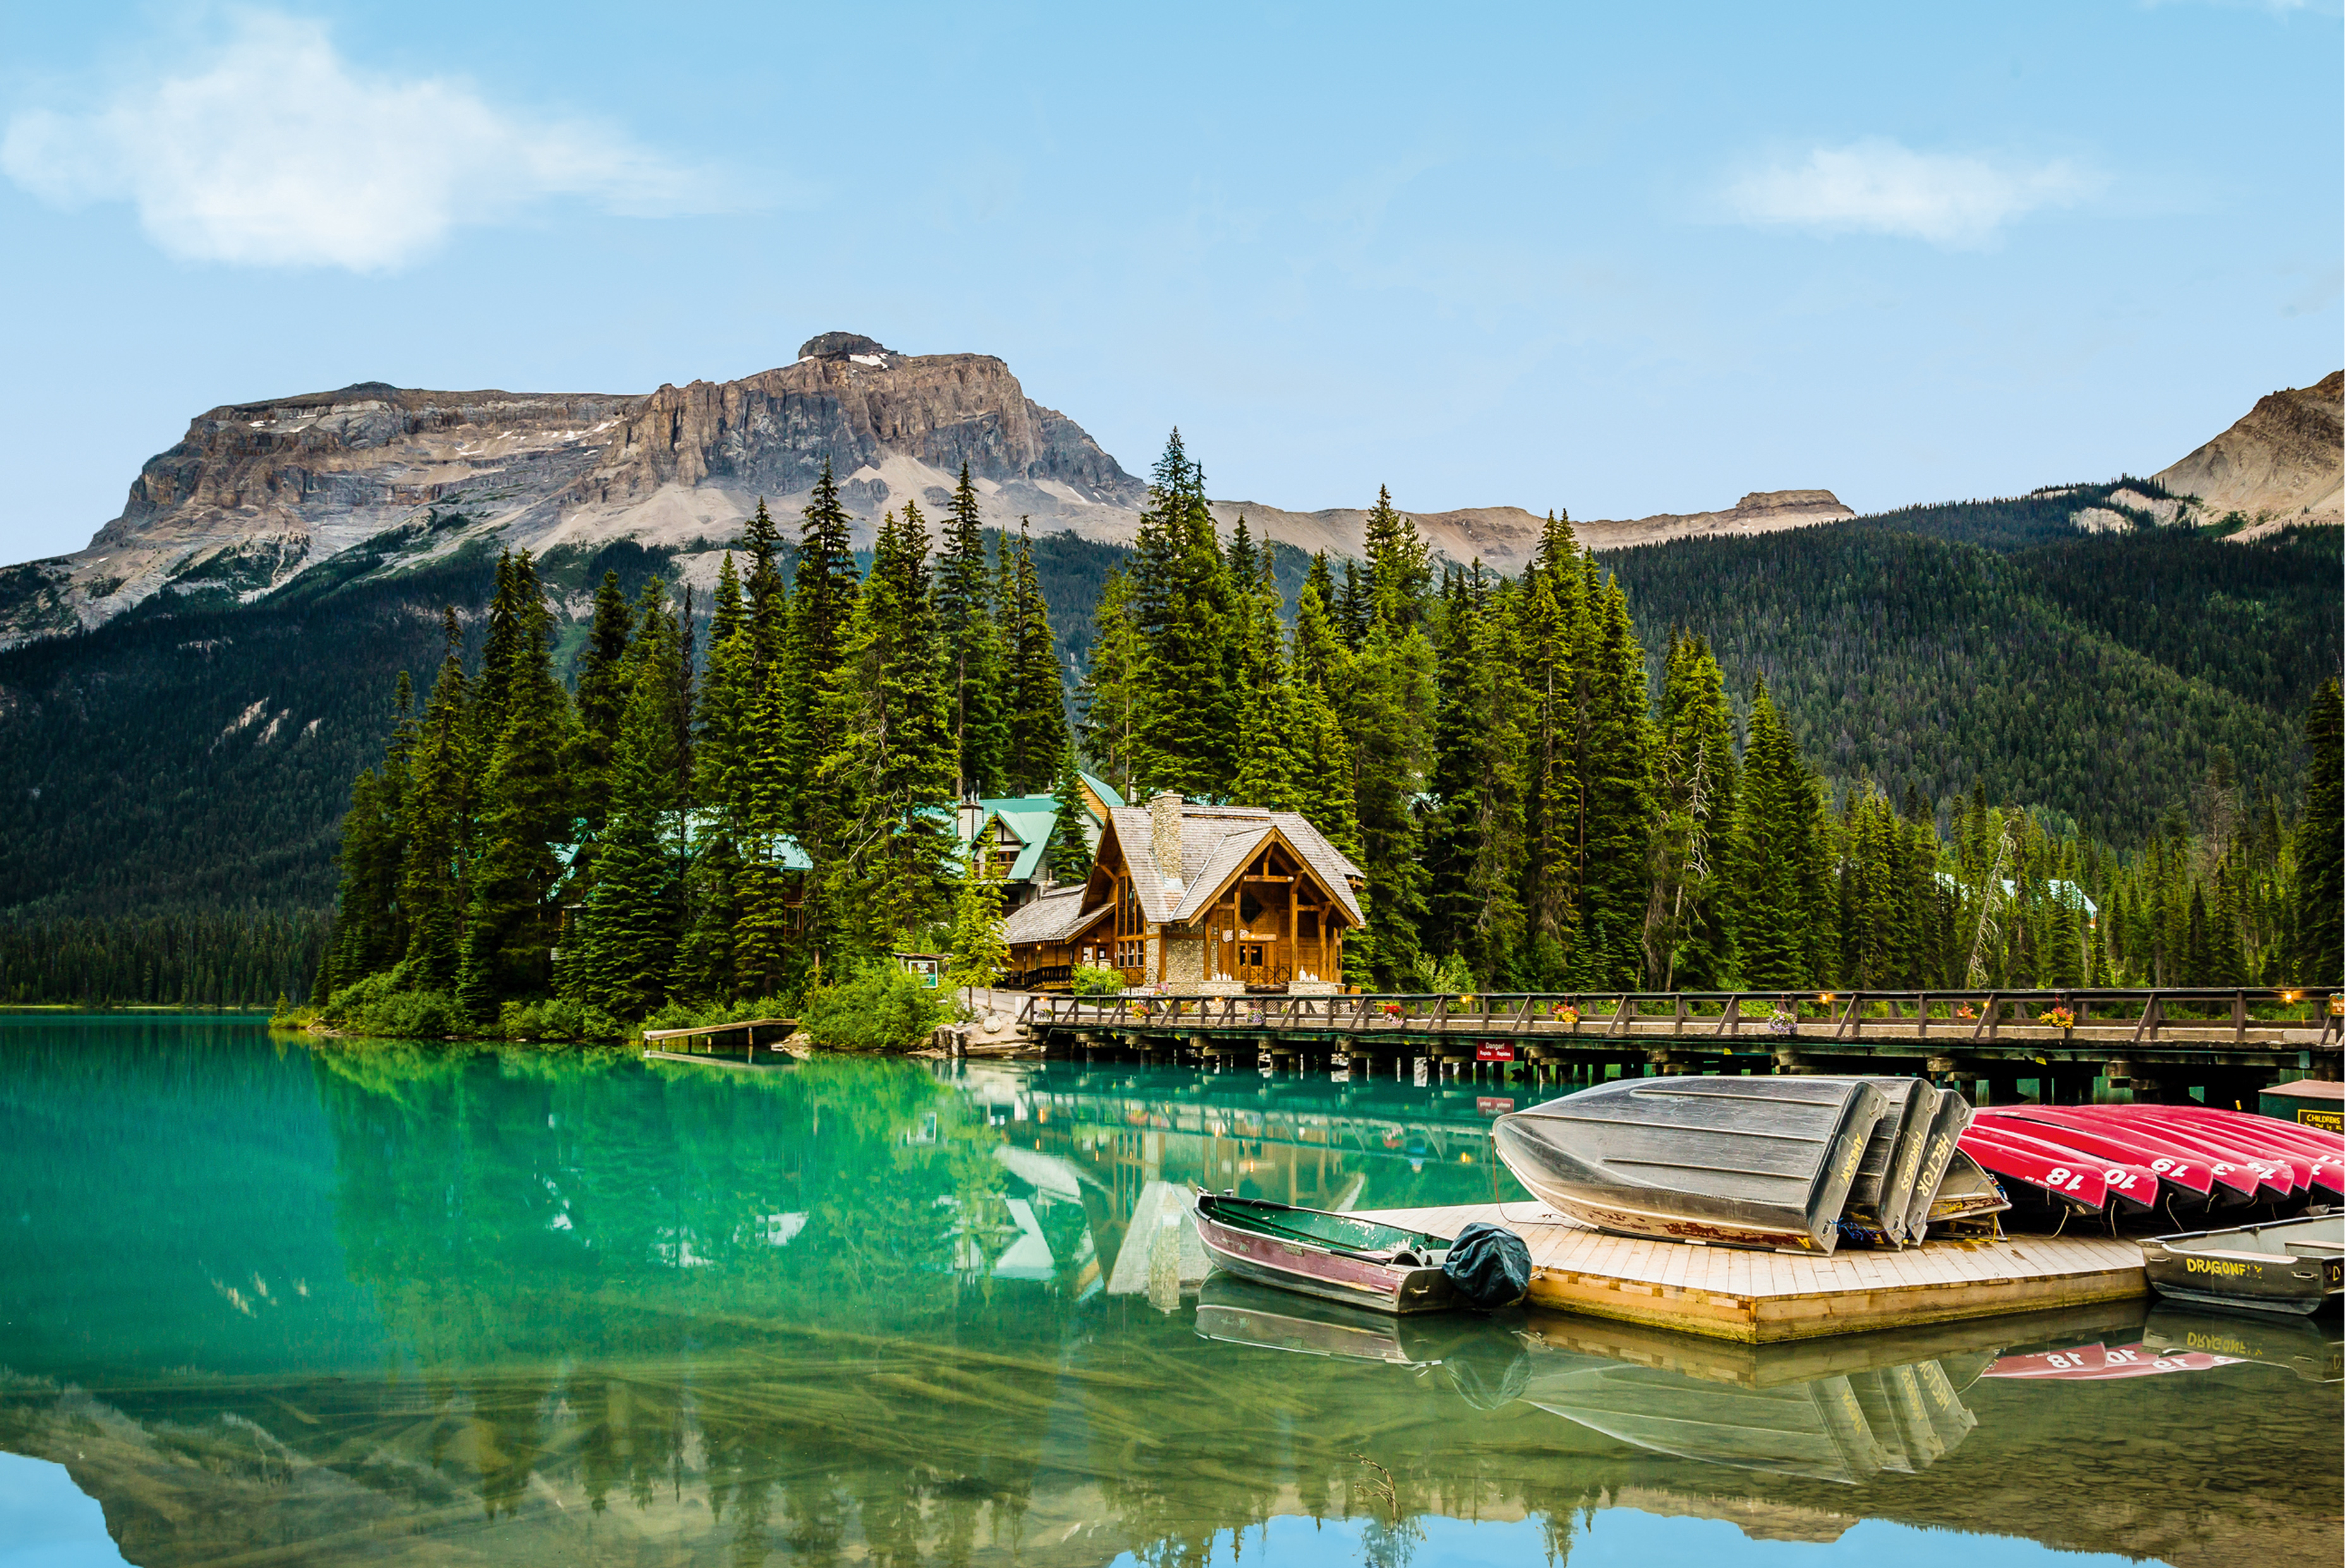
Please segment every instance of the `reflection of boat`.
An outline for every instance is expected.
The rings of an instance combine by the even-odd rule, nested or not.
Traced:
[[[1193,1205],[1201,1242],[1219,1266],[1244,1278],[1311,1295],[1398,1313],[1438,1310],[1458,1305],[1458,1297],[1442,1269],[1449,1240],[1352,1215],[1202,1192]]]
[[[2103,1342],[2010,1355],[2000,1358],[1981,1374],[1985,1379],[2039,1382],[2109,1382],[2208,1371],[2236,1364],[2243,1359],[2203,1351],[2171,1352],[2143,1342],[2110,1347]]]
[[[1265,1349],[1415,1368],[1442,1364],[1461,1397],[1479,1409],[1495,1409],[1518,1396],[1526,1383],[1527,1336],[1486,1316],[1408,1316],[1310,1297],[1219,1273],[1202,1285],[1194,1320],[1195,1332],[1205,1339]]]
[[[2344,1217],[2339,1214],[2321,1217],[2284,1220],[2231,1229],[2154,1237],[2141,1243],[2149,1285],[2167,1299],[2270,1313],[2309,1314],[2329,1301],[2341,1301],[2345,1284]]]
[[[1885,1096],[1865,1079],[1695,1076],[1610,1082],[1496,1119],[1492,1131],[1496,1152],[1524,1185],[1556,1210],[1607,1232],[1827,1254],[1836,1247],[1836,1226],[1870,1134],[1886,1110]]]
[[[1950,1450],[1976,1423],[1938,1362],[1933,1360],[1770,1387],[1745,1387],[1694,1379],[1662,1368],[1595,1362],[1578,1356],[1559,1358],[1573,1364],[1536,1372],[1522,1396],[1528,1404],[1634,1447],[1706,1463],[1854,1484],[1881,1471],[1921,1471]]]
[[[2285,1368],[2311,1383],[2341,1383],[2344,1378],[2344,1343],[2340,1320],[2332,1319],[2325,1329],[2305,1317],[2285,1314],[2245,1315],[2219,1312],[2166,1302],[2150,1310],[2143,1333],[2143,1347],[2168,1356],[2201,1352]]]

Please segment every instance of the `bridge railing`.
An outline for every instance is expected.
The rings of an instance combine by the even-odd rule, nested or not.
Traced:
[[[1456,1034],[1496,1039],[1552,1036],[1583,1039],[1756,1041],[1761,1049],[1774,1037],[1883,1043],[1906,1037],[1959,1047],[2027,1038],[2127,1047],[2168,1040],[2240,1046],[2290,1042],[2313,1048],[2341,1048],[2345,1024],[2341,989],[2294,987],[2074,988],[1979,990],[1874,990],[1194,995],[1139,994],[1098,998],[1039,994],[1026,1019],[1033,1028],[1425,1036]]]

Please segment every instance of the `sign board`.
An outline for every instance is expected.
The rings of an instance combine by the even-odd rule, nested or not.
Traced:
[[[1475,1048],[1475,1060],[1482,1062],[1507,1062],[1515,1059],[1515,1047],[1508,1044],[1481,1043]]]
[[[1476,1101],[1477,1111],[1484,1115],[1501,1115],[1508,1113],[1514,1109],[1514,1101],[1507,1097],[1479,1097]]]
[[[2305,1108],[2296,1110],[2295,1120],[2300,1124],[2339,1134],[2345,1131],[2344,1111],[2337,1110],[2330,1110]]]

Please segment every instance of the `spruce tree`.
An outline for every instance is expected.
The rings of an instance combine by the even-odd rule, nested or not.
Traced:
[[[1367,931],[1351,946],[1382,985],[1402,985],[1416,970],[1422,956],[1421,928],[1427,912],[1428,871],[1421,860],[1415,803],[1423,789],[1432,740],[1434,701],[1434,657],[1419,620],[1429,557],[1411,521],[1393,511],[1384,489],[1373,514],[1368,625],[1360,646],[1342,662],[1335,703],[1351,749]]]
[[[2294,865],[2291,887],[2295,938],[2289,980],[2296,985],[2335,985],[2344,977],[2344,839],[2346,815],[2343,770],[2345,740],[2343,687],[2331,679],[2314,694],[2304,731],[2311,753],[2304,799],[2293,836]]]
[[[1010,787],[1015,795],[1034,795],[1051,789],[1063,757],[1071,745],[1062,680],[1045,603],[1035,573],[1025,517],[1018,547],[1013,621],[1014,628],[1008,763]]]
[[[1518,963],[1522,982],[1536,989],[1583,988],[1589,980],[1577,880],[1582,780],[1578,763],[1580,677],[1576,655],[1584,639],[1581,578],[1571,570],[1552,572],[1532,567],[1517,597],[1522,623],[1519,642],[1527,652],[1526,802],[1528,952]]]
[[[622,668],[630,637],[632,612],[621,591],[617,572],[606,571],[596,591],[589,633],[575,665],[576,705],[580,721],[570,765],[580,792],[583,816],[592,835],[601,830],[610,789],[612,760],[629,689]]]
[[[1746,987],[1798,991],[1814,984],[1821,947],[1819,930],[1830,911],[1821,854],[1818,795],[1772,700],[1759,679],[1751,699],[1747,754],[1740,766],[1738,811],[1738,873],[1737,934]]]
[[[1720,668],[1704,640],[1694,634],[1677,637],[1669,650],[1663,729],[1659,751],[1663,820],[1670,826],[1663,837],[1670,880],[1665,910],[1665,986],[1705,990],[1730,988],[1738,973],[1737,952],[1725,895],[1737,782],[1730,713]]]
[[[1299,812],[1323,837],[1354,862],[1363,856],[1355,796],[1355,780],[1349,739],[1329,698],[1323,690],[1301,679],[1294,681],[1297,744],[1291,758],[1291,781],[1299,802]]]
[[[563,688],[554,678],[549,658],[549,613],[528,551],[511,557],[503,588],[510,594],[511,642],[504,671],[504,715],[482,780],[482,800],[457,982],[458,1005],[476,1023],[491,1023],[504,999],[546,993],[551,950],[557,943],[555,893],[563,869],[555,847],[576,840],[575,794],[562,763],[576,720]]]
[[[950,942],[950,960],[946,980],[954,988],[995,986],[1009,964],[1009,948],[1003,937],[1003,881],[991,855],[976,852],[959,881]]]
[[[741,915],[738,892],[749,819],[749,757],[759,742],[751,730],[759,695],[753,684],[755,648],[748,606],[743,600],[730,552],[723,555],[714,599],[706,666],[699,688],[693,747],[694,843],[687,880],[687,934],[680,945],[673,989],[685,997],[731,1000],[736,994],[734,930]]]
[[[1145,679],[1143,645],[1134,613],[1131,579],[1124,568],[1115,567],[1106,575],[1095,609],[1087,674],[1082,684],[1079,737],[1093,770],[1131,801],[1138,797],[1142,689]]]
[[[828,458],[805,509],[793,591],[791,597],[783,687],[788,772],[794,780],[809,779],[841,743],[836,705],[827,699],[827,683],[841,668],[858,586],[848,515],[841,504]],[[824,837],[825,803],[803,798],[798,818],[818,837]]]
[[[642,1018],[659,1007],[669,993],[686,921],[684,859],[677,841],[688,801],[680,786],[679,745],[676,721],[685,653],[677,624],[657,601],[647,605],[641,625],[635,678],[615,758],[612,816],[596,883],[582,913],[583,961],[589,999],[622,1018]]]
[[[874,567],[858,598],[848,632],[846,655],[828,686],[828,704],[838,747],[821,765],[819,783],[845,812],[839,850],[824,871],[841,923],[866,951],[881,951],[899,937],[919,932],[940,913],[941,874],[950,857],[952,823],[940,809],[954,782],[955,758],[940,672],[940,639],[930,591],[927,526],[911,502],[886,520],[877,537]]]
[[[1583,926],[1595,980],[1612,989],[1639,989],[1643,984],[1643,931],[1652,896],[1653,759],[1644,665],[1622,594],[1612,578],[1600,587],[1592,624],[1592,665],[1585,679],[1579,742],[1581,784],[1578,882]]]
[[[454,608],[444,608],[445,651],[411,754],[411,784],[404,801],[400,898],[409,918],[406,962],[412,984],[424,991],[453,991],[459,967],[467,889],[467,867],[470,857],[475,771],[468,740],[470,685],[462,659],[462,637]]]
[[[1432,805],[1424,816],[1423,862],[1430,871],[1429,914],[1423,942],[1425,952],[1462,952],[1464,934],[1475,924],[1479,910],[1474,878],[1483,831],[1477,807],[1484,757],[1483,719],[1476,691],[1475,635],[1478,626],[1475,595],[1468,577],[1449,571],[1441,588],[1431,637],[1435,655],[1435,703],[1431,779]]]
[[[1095,854],[1087,843],[1085,827],[1087,812],[1084,801],[1074,752],[1066,748],[1055,787],[1055,815],[1045,853],[1045,867],[1055,883],[1083,882],[1090,873]]]
[[[958,796],[1002,794],[1010,738],[1005,712],[1007,672],[991,603],[988,556],[977,491],[972,486],[968,460],[962,465],[947,519],[936,592],[951,728],[956,737],[959,761]]]
[[[1138,701],[1139,790],[1168,789],[1195,797],[1220,797],[1228,791],[1233,776],[1238,717],[1231,679],[1229,636],[1233,622],[1232,591],[1200,470],[1186,456],[1180,435],[1174,431],[1155,470],[1147,506],[1139,525],[1135,574],[1135,611],[1143,653],[1144,676]]]
[[[395,682],[393,720],[381,768],[364,768],[352,784],[351,808],[344,818],[339,854],[340,876],[334,924],[326,959],[330,984],[347,984],[393,967],[405,955],[408,926],[400,896],[402,865],[405,857],[410,760],[419,727],[409,675],[403,670]]]

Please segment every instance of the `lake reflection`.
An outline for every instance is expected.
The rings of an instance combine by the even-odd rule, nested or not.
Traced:
[[[1192,1182],[1322,1206],[1398,1206],[1521,1197],[1483,1152],[1500,1089],[1100,1068],[829,1061],[755,1072],[590,1055],[292,1041],[215,1021],[1,1021],[0,1449],[65,1465],[134,1563],[301,1562],[1086,1563],[1711,1561],[1802,1543],[1822,1558],[2032,1561],[2053,1548],[2199,1564],[2342,1563],[2341,1321],[2272,1323],[2125,1306],[1754,1349],[1545,1313],[1391,1321],[1210,1277],[1171,1215]]]

